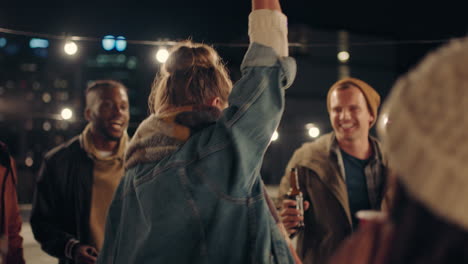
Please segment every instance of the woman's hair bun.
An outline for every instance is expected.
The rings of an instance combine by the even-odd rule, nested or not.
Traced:
[[[195,67],[206,68],[213,68],[219,63],[219,59],[214,51],[214,49],[207,45],[203,44],[194,44],[190,42],[185,42],[175,47],[174,48],[164,66],[165,71],[170,74],[174,74],[176,72],[183,72],[191,70]]]

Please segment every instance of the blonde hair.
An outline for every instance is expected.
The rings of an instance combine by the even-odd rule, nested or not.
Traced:
[[[232,82],[224,65],[216,51],[211,47],[205,44],[193,43],[190,41],[185,41],[174,47],[167,61],[164,63],[156,77],[149,98],[149,108],[151,113],[159,113],[173,107],[204,104],[206,101],[219,96],[223,102],[227,102],[230,93],[232,88]]]

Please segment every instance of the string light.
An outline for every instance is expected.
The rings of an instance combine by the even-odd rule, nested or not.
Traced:
[[[51,93],[47,93],[47,92],[42,95],[42,99],[44,103],[49,103],[52,99],[51,95],[49,94]]]
[[[52,127],[51,123],[47,121],[45,121],[42,126],[43,130],[46,131],[50,131],[50,130]]]
[[[61,117],[65,120],[70,120],[68,119],[72,118],[73,114],[72,110],[69,108],[65,108],[63,109],[62,109],[61,113]]]
[[[169,53],[167,49],[163,47],[161,48],[157,51],[156,56],[157,61],[161,63],[165,63],[167,60],[169,56]]]
[[[319,128],[316,127],[312,127],[308,129],[308,133],[310,137],[315,138],[316,138],[320,135],[320,131]]]
[[[385,46],[398,45],[421,44],[437,44],[449,42],[451,40],[456,39],[460,39],[463,37],[456,37],[458,38],[444,39],[420,40],[400,40],[378,41],[356,42],[350,42],[348,46]],[[73,41],[85,41],[102,42],[101,38],[78,36],[64,36],[24,31],[9,29],[0,27],[0,32],[2,33],[25,36],[32,37],[37,37],[45,39],[49,39],[64,40],[69,39]],[[168,41],[166,40],[162,41],[140,40],[126,40],[127,44],[158,46],[172,46],[177,44],[177,41]],[[309,48],[320,47],[337,47],[338,43],[296,43],[289,43],[289,47]],[[249,43],[212,43],[213,46],[236,47],[243,48],[248,47]]]
[[[77,53],[78,49],[78,47],[75,42],[71,41],[67,41],[65,45],[64,46],[64,50],[66,54],[71,56]]]
[[[343,63],[348,61],[350,57],[350,56],[349,52],[345,51],[342,51],[337,54],[338,61],[343,62]]]
[[[313,123],[309,123],[305,125],[306,131],[307,129],[308,135],[312,138],[317,138],[320,134],[320,129]]]

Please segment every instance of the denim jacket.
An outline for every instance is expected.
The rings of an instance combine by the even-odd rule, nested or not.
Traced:
[[[291,85],[296,73],[296,64],[292,58],[279,58],[271,48],[253,42],[249,48],[241,65],[242,77],[235,85],[229,99],[229,106],[218,121],[193,135],[172,154],[157,162],[138,164],[128,170],[115,195],[108,214],[104,246],[99,256],[98,263],[256,263],[294,263],[287,245],[279,231],[265,201],[263,184],[259,173],[264,153],[279,122],[284,108],[284,90]]]

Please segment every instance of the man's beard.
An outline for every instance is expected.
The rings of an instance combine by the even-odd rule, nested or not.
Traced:
[[[110,132],[109,133],[105,127],[101,126],[99,129],[100,134],[104,136],[104,138],[108,141],[120,141],[121,138],[123,134],[123,131],[120,136],[113,136]]]

